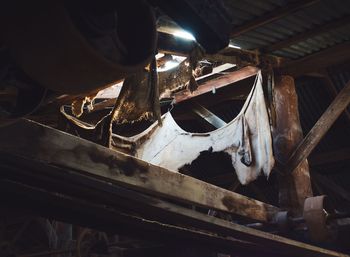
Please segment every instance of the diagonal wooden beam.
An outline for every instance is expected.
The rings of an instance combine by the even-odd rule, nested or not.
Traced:
[[[273,52],[277,50],[282,49],[294,44],[315,36],[332,30],[350,23],[350,16],[345,16],[330,22],[329,23],[316,26],[311,29],[305,31],[278,42],[268,46],[262,49],[262,52],[268,53]]]
[[[196,90],[192,92],[187,89],[179,92],[174,95],[175,101],[177,103],[185,101],[190,99],[218,89],[229,85],[247,78],[254,76],[258,73],[259,69],[251,66],[247,66],[239,70],[228,73],[217,78],[207,81],[200,85]]]
[[[191,104],[192,112],[193,112],[205,120],[209,123],[216,128],[219,128],[225,126],[227,123],[210,111],[203,106],[194,101]]]
[[[318,0],[301,0],[297,1],[293,1],[286,5],[275,9],[272,11],[262,15],[237,27],[232,30],[230,34],[231,38],[233,38],[264,25],[265,25],[282,18],[295,12],[299,10],[310,6],[315,4],[320,1]]]
[[[291,173],[299,166],[301,162],[307,158],[330,128],[336,120],[350,103],[350,80],[340,92],[320,118],[298,146],[289,159],[287,163],[285,168],[287,173]]]
[[[346,41],[348,42],[338,44],[332,47],[327,48],[318,52],[299,59],[287,62],[281,65],[279,72],[282,74],[290,75],[294,77],[297,77],[304,74],[315,71],[344,62],[350,59],[350,41]]]

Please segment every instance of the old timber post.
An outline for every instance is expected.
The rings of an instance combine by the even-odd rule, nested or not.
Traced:
[[[287,162],[290,156],[303,138],[303,133],[300,123],[298,107],[298,100],[293,77],[284,75],[276,78],[273,94],[275,114],[275,121],[273,127],[273,140],[275,156],[277,162],[284,164]],[[279,174],[279,199],[280,207],[285,208],[295,215],[301,215],[305,198],[312,196],[312,191],[310,179],[308,160],[304,160],[291,174]]]

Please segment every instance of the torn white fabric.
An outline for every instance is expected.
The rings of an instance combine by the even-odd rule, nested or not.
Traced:
[[[122,146],[131,145],[135,156],[143,160],[176,172],[185,165],[189,164],[197,158],[202,151],[223,152],[227,153],[231,156],[232,164],[236,172],[239,181],[244,185],[256,179],[262,172],[268,177],[274,164],[271,133],[268,116],[262,86],[262,79],[261,72],[259,72],[254,85],[241,111],[236,118],[226,125],[211,132],[205,133],[190,133],[185,131],[177,125],[170,112],[163,115],[163,126],[159,127],[156,122],[143,132],[135,136],[127,138],[116,135],[113,136],[114,143],[117,148]]]

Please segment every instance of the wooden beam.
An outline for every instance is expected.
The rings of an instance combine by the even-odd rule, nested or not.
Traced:
[[[346,25],[346,24],[350,23],[350,16],[345,16],[325,24],[315,26],[312,28],[305,31],[292,36],[284,40],[280,41],[279,41],[264,48],[260,51],[267,53],[270,53],[280,49],[282,49],[299,42],[304,41],[307,39],[321,34]]]
[[[0,198],[3,204],[12,206],[21,203],[20,207],[39,210],[40,215],[44,215],[52,218],[95,228],[103,231],[141,237],[145,237],[162,242],[174,243],[183,247],[184,243],[193,247],[197,244],[202,247],[208,246],[218,251],[231,252],[240,256],[254,256],[259,253],[259,256],[300,256],[311,257],[315,256],[326,257],[336,256],[341,257],[349,257],[348,255],[314,246],[240,225],[235,223],[220,219],[151,197],[134,192],[130,190],[122,192],[134,203],[136,198],[143,208],[145,202],[159,211],[155,218],[150,209],[142,211],[144,215],[137,215],[133,212],[121,210],[114,196],[120,190],[117,188],[103,198],[103,202],[98,202],[98,199],[87,199],[86,195],[81,194],[82,197],[74,197],[59,193],[54,190],[46,190],[20,183],[15,183],[11,181],[0,179]],[[101,189],[112,187],[110,184],[102,183]],[[88,192],[97,191],[86,188]],[[78,189],[85,188],[78,184]],[[132,204],[133,208],[137,207],[137,204]],[[10,193],[12,198],[7,197]],[[109,204],[104,203],[108,200]]]
[[[298,146],[291,156],[287,163],[285,168],[287,173],[293,172],[309,155],[317,145],[339,116],[343,112],[350,102],[350,80],[340,92],[320,118]]]
[[[191,111],[198,115],[209,123],[216,128],[219,128],[225,126],[227,123],[210,111],[201,105],[194,101],[191,104]]]
[[[272,206],[224,189],[214,186],[191,177],[164,169],[128,155],[107,148],[31,121],[22,120],[17,123],[0,129],[0,151],[54,165],[80,171],[83,174],[104,179],[113,183],[151,194],[165,197],[192,204],[236,214],[252,219],[267,222],[272,219],[275,213],[279,211],[279,208]]]
[[[255,67],[247,66],[237,71],[231,72],[228,74],[223,75],[215,79],[210,80],[205,82],[198,87],[195,91],[191,92],[191,91],[186,89],[175,94],[174,98],[176,103],[178,103],[198,96],[226,86],[242,80],[256,75],[258,73],[259,69]]]
[[[310,165],[313,166],[321,166],[325,164],[350,160],[350,148],[341,148],[343,149],[338,149],[333,151],[318,153],[320,154],[311,155],[309,159]]]
[[[285,62],[278,71],[282,74],[290,75],[296,77],[331,66],[344,62],[350,59],[350,41],[336,45],[335,46],[327,48],[321,51],[293,61]]]
[[[304,8],[306,8],[319,2],[319,0],[301,0],[297,1],[293,1],[286,5],[275,9],[272,11],[262,15],[239,26],[233,29],[230,34],[231,38],[233,38],[262,26],[268,24],[300,10]]]
[[[274,113],[275,120],[272,131],[274,151],[275,160],[279,163],[285,163],[303,138],[303,134],[299,118],[298,103],[298,99],[293,78],[289,76],[282,76],[280,77],[276,77],[273,92],[273,104],[274,108],[271,108],[271,113]],[[305,160],[296,170],[293,174],[277,174],[279,191],[279,205],[284,208],[290,211],[293,215],[298,216],[302,215],[305,198],[313,196],[310,179],[308,162]]]

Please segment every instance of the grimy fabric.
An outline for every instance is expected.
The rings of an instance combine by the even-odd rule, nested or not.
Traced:
[[[181,167],[192,162],[199,156],[202,151],[223,152],[231,155],[232,165],[240,182],[245,185],[253,181],[262,173],[268,177],[274,165],[271,132],[267,110],[262,87],[262,77],[260,71],[256,78],[255,83],[241,111],[236,118],[226,125],[216,130],[206,133],[190,133],[185,131],[177,125],[170,112],[167,113],[162,116],[162,127],[156,122],[143,132],[132,137],[124,137],[117,135],[113,135],[112,146],[117,149],[128,149],[131,154],[143,160],[168,169],[177,173]]]

